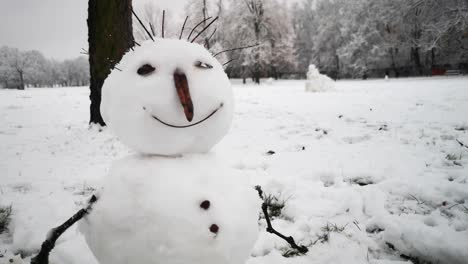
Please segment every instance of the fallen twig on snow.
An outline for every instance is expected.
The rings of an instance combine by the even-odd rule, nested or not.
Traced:
[[[97,198],[94,194],[89,201],[87,207],[80,210],[65,222],[61,225],[50,230],[45,241],[42,243],[41,248],[39,252],[36,256],[31,259],[31,264],[49,264],[49,255],[52,250],[55,246],[57,239],[69,228],[74,224],[85,216],[92,209],[92,205],[97,201]]]
[[[275,230],[272,225],[268,211],[268,204],[264,201],[262,204],[262,210],[266,220],[267,224],[267,226],[266,231],[270,233],[274,234],[281,238],[290,244],[291,247],[299,252],[299,253],[304,254],[308,252],[308,248],[305,246],[300,245],[302,246],[297,245],[293,237],[291,236],[288,237]],[[263,191],[260,186],[256,186],[255,188],[257,191],[259,195],[262,200],[264,199],[263,195]]]
[[[462,142],[460,140],[456,139],[457,143],[462,147],[464,147],[468,149],[468,145],[466,145]]]

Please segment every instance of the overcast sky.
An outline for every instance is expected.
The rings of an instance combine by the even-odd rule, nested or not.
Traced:
[[[86,23],[87,15],[87,0],[0,0],[0,46],[6,45],[18,48],[22,50],[29,50],[33,49],[41,51],[46,57],[60,59],[74,58],[80,55],[81,48],[87,49],[87,27]],[[182,12],[184,5],[187,0],[155,0],[163,8],[177,12]],[[133,3],[137,8],[145,2],[152,0],[133,0]]]

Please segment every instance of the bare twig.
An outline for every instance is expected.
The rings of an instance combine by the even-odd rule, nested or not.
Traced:
[[[357,220],[354,220],[353,223],[360,231],[362,231],[360,227],[359,228],[359,224]]]
[[[223,53],[232,51],[245,49],[255,47],[259,45],[258,42],[257,44],[246,46],[234,48],[221,51],[215,54],[214,57],[215,57]]]
[[[457,206],[462,205],[464,204],[462,203],[456,203],[451,206],[447,208],[449,210]]]
[[[462,147],[468,148],[468,145],[466,145],[462,142],[460,140],[456,139],[457,143]]]
[[[131,11],[132,9],[132,14],[135,16],[139,23],[143,28],[147,34],[153,42],[155,41],[153,37],[146,27],[145,27],[143,23],[134,11],[132,7]]]
[[[163,10],[162,21],[162,38],[165,38],[165,10]]]
[[[120,63],[115,63],[115,61],[111,59],[107,58],[107,61],[111,69],[116,69],[120,71],[123,71],[116,66]]]
[[[224,63],[222,66],[224,66],[232,62],[233,61],[237,60],[237,58],[234,58]]]
[[[260,198],[263,200],[264,198],[263,193],[263,189],[262,191],[261,186],[257,185],[256,187],[255,185],[255,191],[256,189],[258,193]]]
[[[199,26],[203,23],[212,18],[210,17],[207,18],[203,20],[193,27],[187,39],[187,41],[189,41],[192,35],[198,26]]]
[[[92,206],[97,200],[97,198],[94,194],[89,201],[87,207],[80,210],[65,222],[61,225],[50,230],[45,241],[42,243],[41,248],[39,252],[36,256],[31,259],[31,264],[48,264],[49,262],[48,258],[50,253],[55,246],[57,239],[69,228],[75,223],[81,219],[87,214],[89,213],[92,208]]]
[[[89,55],[89,52],[83,48],[81,48],[82,52],[81,50],[80,54]]]
[[[209,44],[209,42],[216,32],[217,30],[217,28],[215,28],[211,35],[206,39],[205,46],[205,48],[208,42]]]
[[[206,32],[206,28],[207,29],[220,17],[215,17],[212,21],[201,30],[191,41],[192,44],[205,30]]]
[[[262,210],[265,216],[265,218],[267,223],[267,227],[266,231],[270,233],[274,234],[281,238],[290,244],[291,247],[297,250],[301,253],[304,254],[308,252],[308,248],[304,246],[300,246],[296,244],[294,238],[291,236],[287,237],[274,229],[269,218],[268,212],[268,208],[266,203],[262,203]]]
[[[185,19],[180,33],[179,40],[181,39],[185,28],[186,23],[189,17],[190,16],[186,16],[186,18]]]
[[[305,246],[300,245],[302,246],[297,245],[293,237],[291,236],[288,237],[275,230],[272,225],[268,211],[268,204],[265,202],[263,202],[262,207],[263,214],[264,214],[267,225],[266,231],[268,232],[276,235],[284,240],[289,243],[292,248],[298,250],[299,253],[304,254],[308,252],[308,248]],[[260,197],[263,201],[264,195],[262,194],[264,194],[260,186],[256,186],[255,188],[257,191]]]
[[[154,37],[156,36],[154,26],[151,22],[149,23],[151,32]]]
[[[424,204],[424,201],[420,201],[417,197],[411,194],[408,194],[410,197],[414,199],[417,203],[418,204]]]

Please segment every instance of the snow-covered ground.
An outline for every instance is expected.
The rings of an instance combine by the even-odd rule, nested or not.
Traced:
[[[273,194],[286,204],[280,216],[272,222],[278,231],[295,236],[298,243],[309,246],[308,255],[286,258],[282,256],[289,249],[285,242],[263,231],[247,264],[304,263],[398,263],[409,260],[436,263],[468,263],[468,148],[461,146],[457,140],[468,145],[468,78],[464,77],[389,80],[341,81],[336,83],[336,91],[323,93],[305,93],[304,81],[279,81],[259,86],[243,85],[235,80],[236,110],[233,127],[228,135],[214,150],[240,172],[253,178],[269,194]],[[10,252],[28,255],[37,250],[49,229],[64,221],[83,205],[113,161],[130,153],[111,133],[88,128],[88,89],[83,87],[70,88],[11,90],[0,90],[0,205],[12,205],[13,213],[9,233],[0,234],[0,263],[8,263]],[[73,264],[96,263],[81,234],[74,227],[60,239],[52,257],[54,263]],[[260,228],[264,231],[265,221],[260,220]],[[276,154],[267,155],[270,150]]]

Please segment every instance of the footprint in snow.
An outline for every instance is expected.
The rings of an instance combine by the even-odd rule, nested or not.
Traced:
[[[22,107],[17,105],[10,105],[4,108],[7,110],[15,110],[22,109]]]
[[[362,135],[364,136],[347,137],[342,138],[343,141],[349,144],[353,144],[360,143],[367,141],[371,139],[371,136],[369,135]]]
[[[369,176],[357,176],[359,177],[349,178],[347,181],[351,184],[362,186],[365,186],[375,184],[374,180]]]
[[[8,186],[15,192],[24,193],[26,193],[28,192],[32,189],[32,185],[29,183],[15,183],[17,184],[12,184]]]
[[[436,227],[438,224],[436,220],[432,217],[428,217],[424,219],[424,224],[430,227]]]

